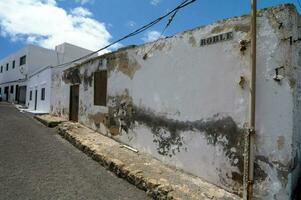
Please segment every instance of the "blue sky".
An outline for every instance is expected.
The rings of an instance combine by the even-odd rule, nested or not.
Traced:
[[[183,0],[0,0],[0,59],[23,47],[27,44],[34,44],[48,48],[53,48],[57,44],[65,41],[94,50],[99,48],[121,37],[172,9]],[[214,22],[214,21],[248,13],[250,9],[250,0],[197,0],[196,2],[181,10],[177,15],[171,26],[166,30],[165,35],[172,35],[178,32]],[[159,34],[167,21],[163,22],[153,27],[146,32],[121,42],[116,48],[122,46],[126,46],[130,44],[140,44],[155,39]],[[296,0],[258,0],[258,9],[284,3],[294,3],[300,14],[300,7]]]

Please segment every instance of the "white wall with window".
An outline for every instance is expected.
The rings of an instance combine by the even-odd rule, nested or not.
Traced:
[[[0,60],[0,84],[2,99],[4,101],[20,103],[19,99],[23,99],[21,103],[25,103],[24,100],[27,96],[26,92],[28,90],[24,87],[19,90],[19,86],[26,86],[26,82],[29,75],[43,66],[48,65],[52,65],[57,64],[57,54],[55,51],[32,45],[27,45],[27,46],[12,54]],[[7,91],[6,87],[9,87],[8,92]]]
[[[28,80],[27,85],[28,85],[26,103],[27,101],[28,110],[34,113],[49,113],[50,109],[51,84],[51,75],[52,71],[50,67],[30,76]]]
[[[67,43],[63,43],[55,47],[55,50],[47,49],[32,45],[28,45],[22,49],[0,60],[0,85],[2,97],[4,101],[21,103],[27,105],[29,111],[38,112],[49,112],[50,108],[51,78],[52,69],[46,66],[55,66],[73,60],[77,58],[91,53],[92,51]],[[24,86],[19,90],[15,88],[20,86]],[[23,102],[16,101],[21,98]],[[19,91],[19,95],[16,95],[16,91]],[[9,87],[8,90],[4,88]],[[30,96],[30,90],[31,92],[31,99]]]

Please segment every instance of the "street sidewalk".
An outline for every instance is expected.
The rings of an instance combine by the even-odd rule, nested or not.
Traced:
[[[153,199],[177,199],[186,200],[190,199],[195,200],[237,200],[241,198],[224,190],[214,185],[208,183],[197,177],[184,173],[184,172],[165,165],[161,162],[147,154],[130,150],[114,140],[100,134],[77,123],[67,122],[63,122],[57,126],[58,133],[65,138],[75,146],[91,157],[105,167],[113,172],[118,176],[125,179],[139,188],[147,192]]]

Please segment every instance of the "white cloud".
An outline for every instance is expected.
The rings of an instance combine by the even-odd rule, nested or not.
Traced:
[[[149,31],[149,33],[148,31],[142,39],[144,42],[151,42],[157,40],[161,37],[162,37],[160,32],[156,31]]]
[[[162,0],[151,0],[150,3],[152,5],[156,6],[160,3],[161,3]]]
[[[110,33],[108,32],[104,23],[99,22],[92,18],[91,19],[92,14],[89,10],[81,7],[76,8],[68,12],[62,8],[58,7],[55,0],[0,0],[0,25],[2,37],[8,37],[13,40],[19,40],[39,45],[46,48],[53,48],[57,45],[64,42],[68,42],[88,49],[95,50],[107,45],[112,37]]]
[[[130,27],[134,28],[132,27],[136,27],[136,25],[137,25],[135,21],[130,20],[130,22],[129,20],[126,24],[126,26]]]
[[[76,16],[88,17],[92,16],[92,13],[87,9],[82,7],[78,7],[76,8],[75,8],[71,10],[71,14],[75,15]]]
[[[89,3],[93,3],[95,1],[93,0],[75,0],[76,3],[80,3],[82,5]]]

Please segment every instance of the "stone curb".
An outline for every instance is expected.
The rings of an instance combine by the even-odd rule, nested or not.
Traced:
[[[101,146],[100,142],[93,138],[81,139],[78,135],[82,133],[83,131],[79,133],[74,133],[72,129],[68,128],[68,126],[76,126],[79,128],[83,126],[69,122],[65,122],[60,124],[57,128],[58,133],[76,147],[106,168],[116,174],[117,176],[126,180],[137,187],[147,192],[148,195],[154,199],[165,200],[186,200],[190,199],[201,200],[220,200],[224,199],[231,200],[236,200],[240,199],[239,197],[208,183],[203,182],[199,185],[193,185],[197,178],[186,174],[182,185],[173,184],[171,180],[162,179],[160,174],[155,173],[147,177],[142,169],[138,169],[132,166],[132,164],[127,164],[123,162],[117,157],[115,155],[111,155],[111,149],[108,153],[106,150],[111,148],[116,149],[120,155],[124,154],[125,150],[120,151],[120,146],[116,145],[117,142],[109,138],[104,140],[112,140],[109,145],[103,144],[105,146],[98,150],[93,143],[94,142]],[[183,172],[176,171],[173,169],[169,168],[167,172],[172,174],[172,179],[181,179]],[[105,137],[89,129],[89,134],[92,133],[101,137]],[[135,153],[127,151],[125,155],[130,157],[132,153],[135,157]],[[192,184],[195,188],[190,188]],[[164,168],[168,168],[165,165]],[[155,162],[158,163],[157,159]]]
[[[57,119],[51,118],[49,118],[49,115],[35,115],[34,118],[46,126],[52,128],[57,126],[61,123],[66,121],[64,120]]]

